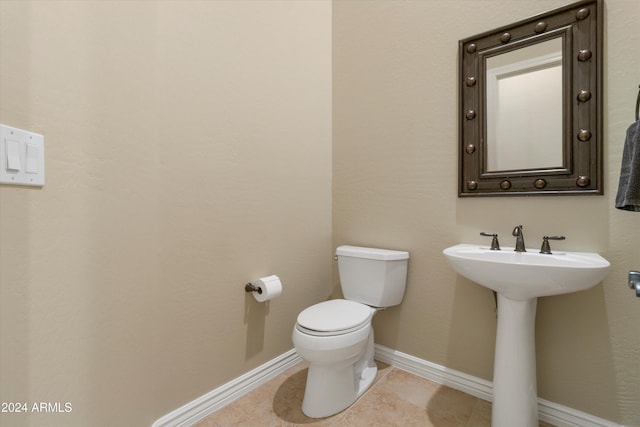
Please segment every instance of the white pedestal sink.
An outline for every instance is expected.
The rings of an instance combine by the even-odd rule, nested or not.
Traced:
[[[447,248],[443,252],[450,264],[457,273],[498,293],[498,318],[494,367],[492,419],[492,427],[538,427],[535,349],[535,318],[537,297],[570,293],[590,288],[601,282],[608,272],[610,263],[598,254],[582,252],[555,252],[551,254],[541,254],[531,248],[526,252],[515,252],[513,247],[496,251],[486,247],[475,245],[461,244]]]

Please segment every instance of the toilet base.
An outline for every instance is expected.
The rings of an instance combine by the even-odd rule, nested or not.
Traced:
[[[377,373],[377,367],[373,359],[374,348],[373,343],[373,330],[367,340],[366,348],[361,358],[355,363],[347,363],[340,365],[331,365],[327,366],[314,364],[309,366],[304,396],[302,404],[302,412],[310,418],[324,418],[335,414],[349,407],[372,385]]]

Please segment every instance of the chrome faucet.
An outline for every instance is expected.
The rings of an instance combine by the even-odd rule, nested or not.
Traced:
[[[512,235],[516,238],[515,252],[526,252],[523,233],[523,225],[519,225],[514,228]]]

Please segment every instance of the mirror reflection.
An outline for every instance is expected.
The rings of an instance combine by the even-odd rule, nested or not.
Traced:
[[[500,171],[556,168],[563,166],[563,102],[562,38],[558,37],[547,41],[486,58],[486,142],[487,146],[486,171]]]

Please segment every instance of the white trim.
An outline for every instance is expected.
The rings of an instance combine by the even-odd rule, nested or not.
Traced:
[[[152,427],[189,427],[214,412],[246,394],[252,390],[274,378],[289,368],[297,364],[302,360],[296,352],[292,349],[245,374],[227,383],[165,415],[153,423]]]
[[[492,383],[490,382],[443,366],[376,344],[375,347],[375,358],[396,368],[401,369],[418,376],[432,381],[461,391],[484,400],[492,401]]]
[[[375,344],[375,358],[394,367],[432,381],[466,393],[487,401],[492,401],[492,383],[486,380],[463,373],[383,346]],[[539,419],[559,427],[624,427],[615,423],[562,405],[538,398],[538,409]]]
[[[542,399],[538,397],[539,416],[540,420],[547,422],[559,427],[625,427],[616,423],[559,404]]]
[[[245,374],[223,385],[162,417],[153,423],[152,427],[187,427],[192,425],[244,395],[302,361],[296,352],[292,349]],[[492,382],[440,365],[376,344],[375,349],[375,358],[396,368],[488,401],[492,401]],[[539,419],[559,427],[625,427],[612,422],[562,405],[538,398]]]

